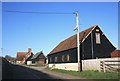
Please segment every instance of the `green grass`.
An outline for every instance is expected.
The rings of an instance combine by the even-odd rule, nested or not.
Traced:
[[[26,65],[29,66],[33,66],[37,67],[41,66],[45,66],[46,65],[38,64],[33,64],[31,65]]]
[[[74,71],[70,71],[58,69],[52,69],[52,71],[54,71],[62,73],[69,74],[74,76],[83,77],[90,79],[118,79],[118,73],[113,72],[109,72],[103,73],[105,72],[91,71],[84,71],[80,72]]]

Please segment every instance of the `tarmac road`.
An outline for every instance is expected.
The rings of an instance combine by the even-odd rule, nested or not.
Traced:
[[[11,64],[7,62],[3,62],[2,67],[2,79],[58,79],[58,77],[52,76],[50,75],[37,70],[22,66],[18,65]]]
[[[30,80],[34,80],[34,81],[38,80],[40,81],[40,79],[43,81],[43,79],[48,81],[48,79],[52,81],[77,81],[75,80],[80,81],[91,81],[89,80],[85,80],[82,78],[68,75],[60,73],[58,73],[50,71],[44,70],[43,66],[42,68],[36,67],[30,67],[26,66],[28,67],[25,66],[12,64],[4,60],[2,62],[2,79],[3,81],[7,79],[10,80],[8,79],[13,79],[13,80],[15,79],[15,81],[16,81],[17,78],[18,79],[22,80],[20,79],[26,80],[28,79],[30,81]]]

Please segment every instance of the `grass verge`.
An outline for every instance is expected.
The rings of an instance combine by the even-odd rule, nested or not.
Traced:
[[[90,79],[119,79],[118,74],[119,73],[113,72],[109,72],[103,73],[105,72],[91,71],[85,71],[79,72],[75,71],[71,71],[58,69],[52,69],[52,71],[63,73],[73,75],[73,76],[84,77]]]
[[[36,67],[45,66],[47,65],[37,64],[34,64],[30,65],[26,65],[29,66],[35,66]]]

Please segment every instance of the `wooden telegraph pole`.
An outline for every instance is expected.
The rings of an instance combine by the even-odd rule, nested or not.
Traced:
[[[81,61],[80,56],[80,47],[79,34],[79,26],[78,15],[78,11],[76,11],[76,26],[75,30],[77,30],[77,53],[78,59],[77,57],[78,61],[78,71],[81,71],[81,65],[80,62],[81,64],[80,59]]]

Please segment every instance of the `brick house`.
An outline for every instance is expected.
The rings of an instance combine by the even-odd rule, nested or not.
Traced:
[[[33,55],[32,50],[31,52],[31,48],[28,48],[28,52],[17,52],[16,63],[19,64],[24,64],[28,62],[26,61],[30,61],[29,60]]]

